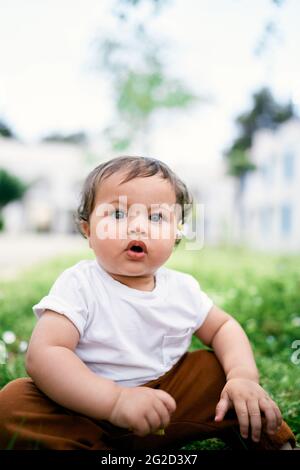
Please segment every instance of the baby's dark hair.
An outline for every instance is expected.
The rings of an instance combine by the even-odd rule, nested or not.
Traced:
[[[180,205],[181,209],[181,216],[180,220],[183,225],[192,207],[193,202],[193,198],[184,182],[164,163],[158,159],[138,156],[120,156],[100,164],[89,173],[84,182],[79,206],[75,215],[75,222],[81,234],[86,237],[81,225],[83,221],[87,223],[94,208],[95,197],[98,186],[103,180],[118,171],[125,170],[126,176],[122,183],[129,181],[137,177],[148,177],[159,174],[170,182],[174,189],[176,196],[176,203]],[[175,245],[180,244],[181,238],[176,238]]]

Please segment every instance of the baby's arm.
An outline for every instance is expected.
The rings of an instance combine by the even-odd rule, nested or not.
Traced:
[[[26,357],[26,370],[40,389],[54,401],[65,407],[98,420],[105,419],[117,426],[130,429],[136,434],[142,436],[166,427],[170,421],[170,416],[176,408],[175,400],[167,392],[146,387],[120,387],[113,381],[97,375],[91,371],[74,352],[79,340],[79,332],[70,320],[63,315],[47,309],[39,320],[32,334]]]
[[[246,378],[259,382],[259,375],[250,343],[245,332],[237,321],[233,317],[216,306],[213,306],[203,324],[194,334],[205,344],[211,346],[222,365],[226,375],[227,380],[235,377]]]
[[[65,316],[47,309],[37,323],[31,337],[26,357],[26,371],[40,389],[54,401],[67,408],[96,419],[107,419],[111,412],[121,392],[121,388],[114,381],[98,376],[91,371],[74,352],[79,340],[79,332],[72,322]]]
[[[266,417],[267,425],[267,432],[273,434],[279,427],[282,421],[281,413],[278,407],[259,384],[259,376],[251,346],[247,336],[245,332],[236,320],[231,316],[217,307],[213,306],[203,324],[194,334],[207,345],[212,347],[222,366],[226,375],[227,382],[221,394],[221,398],[216,408],[216,421],[222,420],[228,409],[234,406],[240,425],[241,435],[247,438],[249,425],[251,425],[252,433],[252,439],[257,442],[260,438],[261,428],[261,417],[260,412],[263,411]]]

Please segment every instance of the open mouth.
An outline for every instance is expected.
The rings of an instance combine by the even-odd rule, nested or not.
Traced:
[[[147,248],[144,242],[132,240],[128,245],[126,249],[132,252],[139,253],[147,253]]]
[[[145,250],[141,249],[143,248],[139,246],[135,246],[135,245],[131,247],[130,250],[136,252],[142,252]]]

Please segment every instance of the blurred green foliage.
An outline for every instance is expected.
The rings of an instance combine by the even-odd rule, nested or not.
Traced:
[[[21,198],[26,190],[28,189],[28,185],[23,182],[17,176],[13,175],[4,169],[0,169],[0,210],[7,204],[12,201]]]

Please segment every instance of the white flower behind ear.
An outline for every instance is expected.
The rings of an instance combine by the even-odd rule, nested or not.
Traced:
[[[181,236],[186,236],[188,233],[188,227],[189,227],[187,223],[181,224],[182,223],[178,224],[177,232],[178,236],[183,237]]]
[[[176,231],[176,238],[182,238],[182,229],[183,225],[180,223],[178,223]]]
[[[185,236],[188,234],[189,228],[189,224],[185,223],[186,224],[183,224],[182,234]]]

